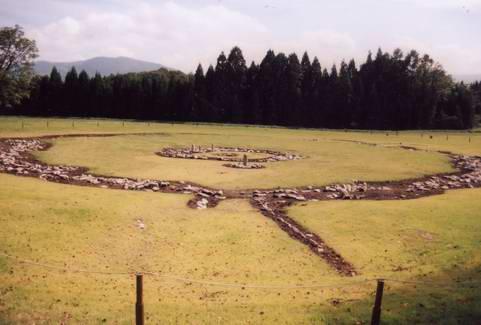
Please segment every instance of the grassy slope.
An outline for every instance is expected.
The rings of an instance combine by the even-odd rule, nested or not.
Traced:
[[[314,202],[292,207],[289,212],[290,216],[318,234],[346,258],[358,267],[363,276],[400,279],[417,279],[423,281],[434,281],[438,284],[447,284],[456,285],[456,280],[474,280],[481,284],[480,266],[481,258],[481,189],[453,191],[444,195],[407,201],[342,201]],[[481,318],[480,293],[473,289],[467,290],[458,289],[454,294],[444,289],[434,289],[421,286],[416,290],[409,290],[401,294],[398,290],[387,290],[388,311],[384,317],[394,322],[433,321],[428,317],[433,317],[436,324],[444,319],[454,322],[458,319],[462,323],[476,319],[465,312],[469,311]],[[420,315],[415,315],[417,307],[413,300],[431,307],[431,311],[419,309]],[[456,309],[455,299],[463,300],[463,305]],[[403,303],[412,304],[406,309]]]

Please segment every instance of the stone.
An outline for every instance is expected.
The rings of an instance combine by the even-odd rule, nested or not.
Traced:
[[[202,199],[196,202],[197,209],[206,209],[208,204],[208,200],[204,198],[202,198]]]

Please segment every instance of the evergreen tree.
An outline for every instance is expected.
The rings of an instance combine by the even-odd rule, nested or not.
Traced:
[[[296,54],[276,54],[269,49],[259,66],[253,62],[247,69],[241,49],[235,46],[227,57],[221,52],[214,67],[210,65],[205,74],[202,65],[198,66],[194,75],[185,75],[179,72],[162,69],[153,72],[133,73],[103,77],[97,73],[91,80],[84,70],[78,76],[74,67],[67,73],[64,83],[56,67],[47,77],[36,77],[32,79],[30,97],[20,106],[24,115],[98,116],[124,118],[190,121],[211,121],[233,123],[273,124],[277,125],[340,128],[401,129],[425,128],[470,128],[475,125],[475,112],[481,113],[481,91],[479,81],[468,87],[461,83],[456,85],[442,67],[426,54],[422,56],[414,50],[405,55],[398,48],[390,54],[379,49],[373,60],[371,52],[358,69],[354,60],[333,66],[330,72],[322,68],[317,58],[311,60],[305,52],[300,63]]]
[[[313,73],[313,68],[311,64],[310,59],[306,51],[303,55],[301,62],[301,78],[300,85],[301,99],[300,107],[301,111],[299,115],[299,120],[298,122],[302,125],[308,125],[310,120],[309,118],[311,113],[312,101],[312,96],[314,84]]]
[[[259,81],[259,67],[253,62],[252,62],[246,74],[246,97],[244,109],[244,123],[253,124],[259,124],[262,119],[262,113],[260,109]]]
[[[322,68],[319,61],[317,57],[314,57],[311,67],[311,73],[310,73],[312,81],[311,84],[311,90],[309,91],[305,90],[306,94],[308,92],[307,106],[304,110],[304,114],[305,118],[304,125],[310,127],[317,127],[321,126],[322,116],[322,99],[321,97],[323,85],[322,83],[323,81]]]
[[[206,81],[206,94],[205,101],[202,97],[201,100],[206,110],[206,116],[204,120],[209,122],[216,121],[216,119],[220,114],[217,108],[214,103],[216,100],[216,74],[213,66],[211,64],[207,71],[205,79]]]
[[[260,97],[260,123],[266,125],[273,124],[275,115],[274,111],[276,106],[276,77],[274,71],[274,66],[276,58],[274,51],[270,50],[266,53],[266,55],[260,64],[258,81]]]
[[[89,91],[90,95],[89,98],[90,99],[89,104],[91,116],[108,116],[106,113],[106,103],[104,100],[105,93],[104,84],[103,80],[100,74],[97,72],[94,77],[90,81],[90,87]]]
[[[214,99],[213,104],[216,108],[215,112],[214,121],[221,122],[228,122],[226,119],[226,107],[228,104],[228,90],[229,92],[228,83],[228,68],[227,59],[224,53],[222,51],[217,60],[217,63],[215,69],[215,95]]]
[[[75,116],[89,116],[89,90],[90,80],[88,75],[83,69],[79,75],[78,80],[77,103],[76,108],[74,112]]]
[[[246,96],[245,92],[246,90],[246,73],[247,69],[245,60],[239,47],[234,47],[229,54],[227,61],[227,78],[228,82],[227,93],[226,112],[225,119],[231,122],[238,123],[242,121],[242,112],[244,105],[244,100]]]
[[[284,121],[284,125],[297,126],[301,125],[303,111],[301,108],[301,103],[302,98],[301,85],[302,77],[303,73],[301,65],[296,54],[293,53],[288,56],[287,77],[287,86],[288,92],[287,109],[286,120]],[[311,67],[307,67],[308,71]]]
[[[69,116],[75,115],[77,107],[78,100],[80,100],[79,92],[78,75],[75,67],[72,67],[70,71],[65,75],[64,91],[63,110],[62,115]]]
[[[54,65],[51,72],[48,85],[47,106],[47,110],[46,115],[63,115],[60,113],[64,110],[62,108],[63,90],[63,84],[62,77]]]
[[[269,124],[278,125],[288,125],[289,113],[290,107],[289,103],[290,99],[288,70],[289,60],[284,53],[278,53],[274,59],[272,67],[273,67],[272,72],[273,99],[273,105],[270,109],[270,118]]]
[[[194,77],[194,83],[193,92],[194,96],[193,103],[193,120],[199,120],[201,121],[207,118],[207,114],[206,110],[208,106],[205,105],[206,91],[206,81],[204,76],[204,72],[201,64],[199,64],[196,70]]]

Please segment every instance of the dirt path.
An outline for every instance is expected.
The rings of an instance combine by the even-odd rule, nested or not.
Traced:
[[[85,168],[73,166],[49,165],[35,159],[31,152],[47,150],[52,146],[43,140],[65,137],[104,137],[128,135],[152,135],[143,133],[129,134],[78,134],[45,136],[34,138],[20,138],[0,139],[0,172],[21,176],[38,178],[48,181],[66,184],[126,190],[187,194],[195,196],[187,203],[190,208],[202,209],[215,207],[222,199],[246,199],[265,216],[271,219],[291,237],[307,245],[314,253],[322,258],[341,275],[354,276],[358,274],[354,266],[347,261],[317,235],[301,225],[287,215],[287,207],[298,202],[328,200],[396,200],[411,199],[444,193],[445,190],[454,189],[481,187],[481,157],[473,156],[463,156],[442,152],[450,157],[452,164],[458,171],[454,173],[438,174],[415,179],[387,182],[358,182],[346,184],[334,184],[326,186],[264,190],[229,190],[215,189],[188,182],[145,179],[141,180],[123,177],[111,177],[92,174]],[[399,146],[408,150],[418,150],[415,148]],[[371,143],[357,142],[361,144],[376,145]]]

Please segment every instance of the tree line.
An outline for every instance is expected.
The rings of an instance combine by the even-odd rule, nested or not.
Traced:
[[[481,114],[481,82],[479,81],[477,81],[472,84],[471,85],[471,89],[473,96],[473,104],[476,114]]]
[[[421,55],[413,50],[406,54],[399,50],[389,53],[378,50],[375,55],[369,53],[364,63],[359,66],[352,60],[328,68],[322,67],[316,56],[311,60],[306,52],[300,60],[295,53],[287,55],[269,50],[261,62],[247,65],[240,48],[234,47],[227,56],[221,52],[215,65],[210,65],[205,73],[201,64],[192,76],[180,72],[163,69],[154,72],[104,76],[97,74],[91,77],[85,71],[77,72],[73,67],[63,79],[55,67],[49,76],[36,77],[32,80],[30,96],[16,108],[15,113],[39,116],[71,116],[125,118],[148,120],[236,123],[322,128],[390,129],[468,129],[475,125],[475,114],[481,113],[479,82],[469,86],[462,83],[455,83],[442,67],[427,55]]]
[[[91,77],[83,70],[79,74],[73,66],[63,80],[60,74],[54,66],[49,76],[37,77],[33,82],[30,98],[25,101],[20,110],[23,114],[36,116],[89,117],[124,118],[150,120],[177,120],[188,121],[192,95],[191,90],[191,78],[180,72],[163,69],[153,72],[121,74],[103,77],[98,73]]]

